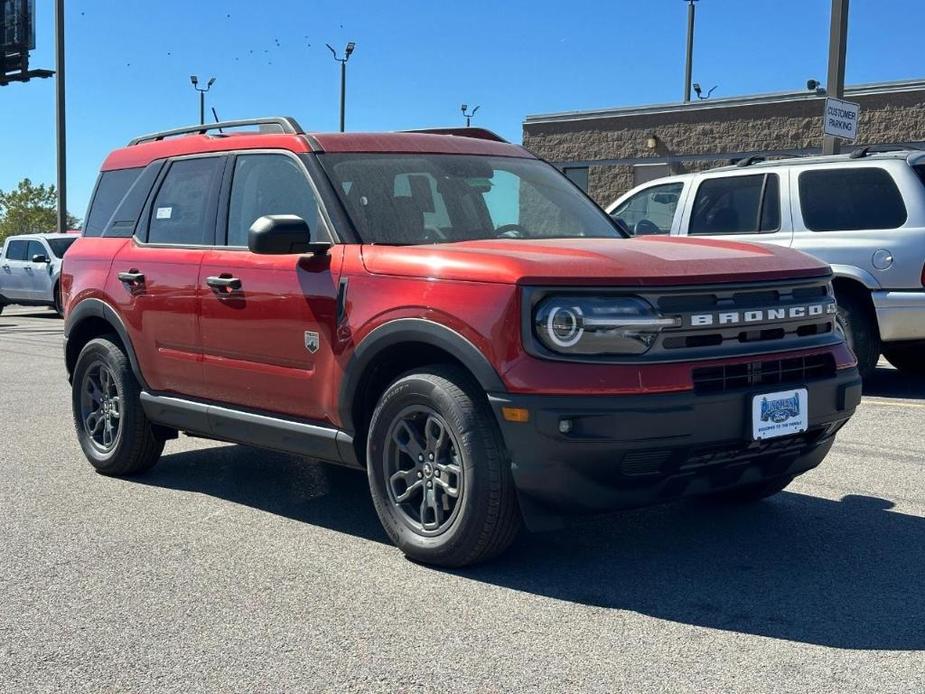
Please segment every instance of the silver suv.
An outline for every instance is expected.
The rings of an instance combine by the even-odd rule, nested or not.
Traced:
[[[810,253],[831,265],[839,311],[834,329],[843,331],[858,358],[861,374],[870,375],[882,353],[900,371],[925,375],[925,152],[898,151],[878,152],[866,147],[847,155],[766,161],[749,158],[729,166],[698,173],[678,175],[650,181],[631,190],[606,209],[625,228],[635,235],[665,234],[780,244]]]
[[[32,234],[7,237],[0,255],[0,313],[5,305],[12,304],[53,307],[60,315],[62,311],[59,282],[62,259],[70,246],[79,236],[75,234]]]

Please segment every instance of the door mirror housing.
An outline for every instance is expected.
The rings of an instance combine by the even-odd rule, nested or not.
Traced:
[[[309,253],[317,255],[327,253],[331,246],[329,242],[312,241],[310,228],[306,221],[295,215],[269,215],[258,218],[249,229],[248,238],[248,249],[255,254],[275,255],[300,254]]]
[[[44,254],[34,254],[31,259],[33,263],[40,263],[47,264],[51,262],[48,256]]]

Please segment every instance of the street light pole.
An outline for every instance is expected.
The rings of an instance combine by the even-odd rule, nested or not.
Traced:
[[[207,84],[204,88],[198,86],[199,83],[197,75],[191,75],[190,80],[195,90],[199,93],[200,109],[200,125],[204,125],[205,121],[205,95],[210,89],[217,79],[215,77],[210,78]]]
[[[838,99],[842,99],[844,95],[844,88],[847,41],[848,13],[849,0],[832,0],[832,4],[829,45],[828,74],[826,89],[829,96]],[[825,135],[823,142],[823,154],[837,154],[840,150],[840,142],[836,137]]]
[[[695,2],[698,0],[685,0],[688,4],[688,22],[685,73],[684,98],[685,103],[690,102],[691,98],[692,72],[692,62],[695,19]]]
[[[65,54],[64,21],[64,0],[56,0],[55,7],[56,56],[56,129],[57,169],[57,220],[56,225],[58,233],[63,233],[67,231],[68,224],[67,215],[67,183],[66,150]]]
[[[345,131],[345,98],[346,92],[346,65],[356,46],[355,42],[351,41],[346,44],[343,58],[338,57],[336,50],[329,44],[325,44],[330,50],[335,61],[340,63],[340,110],[339,119],[340,133]]]
[[[466,128],[471,127],[471,120],[476,114],[480,107],[481,106],[475,106],[471,113],[467,113],[468,104],[462,104],[461,109],[463,116],[466,120]]]

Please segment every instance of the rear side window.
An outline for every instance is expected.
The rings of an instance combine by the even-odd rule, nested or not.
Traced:
[[[7,260],[22,261],[26,260],[27,255],[28,241],[10,241],[7,250]]]
[[[107,224],[126,193],[138,177],[142,170],[141,168],[104,171],[100,176],[94,196],[84,225],[83,236],[96,237],[101,236]]]
[[[707,179],[700,184],[695,200],[688,235],[706,235],[760,233],[777,231],[780,227],[780,187],[778,174],[772,173]]]
[[[213,207],[216,185],[219,178],[221,159],[216,157],[180,160],[173,162],[156,196],[152,207],[147,239],[148,243],[186,245],[212,245],[214,241]]]
[[[901,195],[893,179],[888,172],[880,168],[863,168],[827,169],[802,172],[799,176],[799,187],[800,201],[805,226],[812,231],[835,231],[893,229],[902,226],[907,218],[907,212]]]
[[[163,166],[164,161],[158,161],[147,166],[136,179],[120,202],[101,235],[112,238],[127,238],[133,235],[148,196]]]

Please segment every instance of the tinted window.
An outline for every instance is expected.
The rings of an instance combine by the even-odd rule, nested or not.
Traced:
[[[699,187],[695,199],[688,234],[693,235],[706,235],[748,233],[777,230],[780,225],[780,209],[779,178],[777,174],[755,175],[714,178],[704,180]]]
[[[683,187],[683,183],[672,183],[652,187],[639,192],[625,201],[610,215],[619,220],[636,235],[660,234],[666,234],[670,231],[679,200]]]
[[[802,212],[805,226],[814,231],[881,229],[890,229],[902,226],[907,219],[907,212],[901,195],[889,173],[882,168],[865,168],[829,169],[802,172],[799,176],[799,189]]]
[[[32,262],[33,257],[37,255],[48,256],[48,251],[40,241],[30,241],[27,249],[26,258],[28,262]]]
[[[25,260],[27,256],[28,241],[10,241],[7,250],[7,260]]]
[[[248,232],[254,221],[265,215],[289,214],[298,216],[307,222],[313,235],[320,233],[327,237],[323,229],[316,199],[305,174],[297,162],[285,155],[257,154],[236,157],[229,210],[227,246],[247,246]]]
[[[100,176],[94,197],[89,210],[83,231],[83,236],[100,236],[120,202],[141,172],[140,168],[105,171]]]
[[[104,237],[117,238],[127,238],[132,236],[135,230],[136,224],[141,214],[150,191],[155,182],[164,162],[160,161],[150,164],[137,178],[123,198],[112,215],[102,234]]]
[[[364,242],[402,244],[445,243],[480,239],[509,238],[618,237],[622,236],[608,217],[550,165],[534,159],[465,155],[408,154],[326,154],[318,156]]]
[[[54,256],[61,259],[77,238],[57,238],[55,239],[48,239],[47,241]]]
[[[212,245],[214,238],[214,230],[211,226],[210,202],[218,176],[221,159],[208,157],[183,160],[173,162],[157,194],[152,207],[147,242],[152,243],[190,245]]]

